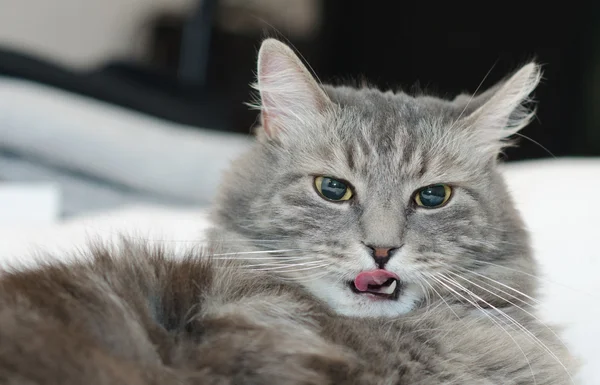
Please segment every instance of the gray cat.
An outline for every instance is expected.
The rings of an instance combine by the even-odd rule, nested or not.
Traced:
[[[192,252],[182,260],[169,259],[165,251],[125,243],[121,249],[92,248],[89,259],[72,265],[51,264],[29,271],[5,274],[0,281],[0,383],[15,384],[422,384],[570,384],[574,363],[556,333],[535,316],[535,265],[531,256],[527,234],[496,167],[498,154],[507,143],[506,139],[528,123],[533,115],[525,106],[540,77],[539,67],[532,62],[498,85],[476,97],[459,96],[453,101],[374,90],[320,85],[288,47],[275,40],[265,40],[258,55],[258,84],[262,123],[255,148],[235,163],[226,178],[213,217],[216,226],[210,233],[210,255]]]

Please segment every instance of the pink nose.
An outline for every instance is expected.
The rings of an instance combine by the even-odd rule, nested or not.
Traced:
[[[368,245],[366,245],[371,251],[372,258],[374,259],[376,264],[378,265],[380,269],[383,269],[392,256],[393,252],[401,247],[379,247]]]
[[[388,258],[390,253],[390,251],[394,248],[382,247],[372,247],[373,252],[372,256],[376,259],[383,258]]]

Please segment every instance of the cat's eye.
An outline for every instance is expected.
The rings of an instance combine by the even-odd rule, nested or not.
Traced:
[[[442,206],[446,204],[452,194],[452,190],[450,186],[443,184],[437,184],[435,185],[431,185],[420,189],[415,193],[414,199],[417,205],[421,207],[428,208],[437,208]]]
[[[334,178],[321,176],[317,176],[314,180],[314,184],[316,189],[320,196],[326,199],[331,201],[340,202],[347,201],[352,198],[353,192],[348,183],[344,181]]]

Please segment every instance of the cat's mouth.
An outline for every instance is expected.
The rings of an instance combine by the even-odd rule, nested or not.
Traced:
[[[354,293],[373,296],[377,298],[394,300],[398,298],[402,288],[401,281],[397,275],[389,271],[381,269],[368,271],[358,274],[354,281],[349,282],[349,286]]]

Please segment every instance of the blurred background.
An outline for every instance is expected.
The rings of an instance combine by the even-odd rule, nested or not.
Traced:
[[[506,150],[504,172],[511,193],[532,235],[532,246],[548,279],[544,318],[567,326],[565,337],[583,360],[582,385],[600,385],[599,308],[590,293],[598,294],[600,207],[594,200],[600,187],[600,2],[500,1],[461,2],[325,0],[0,0],[0,266],[15,266],[33,251],[66,256],[65,251],[86,247],[88,239],[114,241],[122,235],[139,241],[182,246],[196,245],[209,223],[204,211],[214,199],[223,170],[253,143],[252,131],[258,115],[243,104],[251,100],[257,50],[263,37],[275,37],[292,43],[323,81],[356,83],[365,80],[380,87],[416,91],[423,90],[446,97],[487,88],[532,58],[544,65],[544,80],[534,94],[539,103],[537,119],[522,131],[519,147]]]
[[[0,179],[25,182],[42,181],[59,183],[62,198],[61,215],[69,215],[90,209],[100,209],[134,201],[209,203],[221,170],[245,145],[258,115],[243,104],[250,100],[257,48],[267,35],[289,41],[305,58],[323,81],[339,83],[365,79],[379,87],[424,90],[447,97],[488,87],[533,58],[544,65],[544,80],[534,96],[540,102],[536,121],[522,131],[520,147],[507,150],[508,162],[531,159],[600,155],[600,113],[596,107],[600,100],[600,5],[590,2],[587,6],[567,7],[560,3],[504,2],[488,9],[453,3],[435,5],[425,2],[331,0],[0,0]]]

